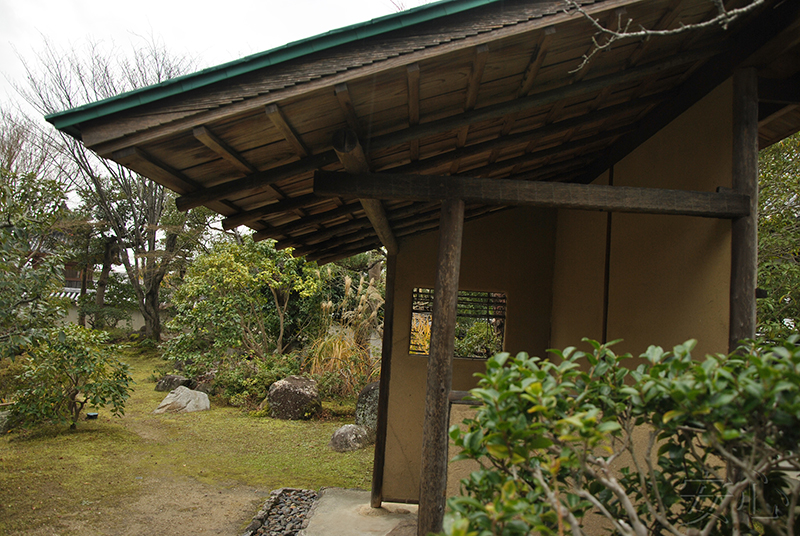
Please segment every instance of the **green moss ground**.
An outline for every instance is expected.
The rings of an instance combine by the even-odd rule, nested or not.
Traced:
[[[81,421],[77,430],[69,431],[64,427],[40,429],[24,435],[11,433],[0,439],[0,534],[12,534],[51,524],[82,509],[90,509],[95,505],[113,506],[135,499],[140,492],[142,480],[151,477],[190,477],[222,490],[239,484],[267,490],[283,487],[317,488],[328,486],[370,489],[373,448],[343,454],[333,452],[326,446],[335,429],[350,420],[338,418],[336,410],[325,412],[330,416],[324,421],[290,422],[251,416],[236,408],[213,406],[210,411],[185,414],[155,415],[151,413],[166,393],[154,392],[152,372],[163,363],[156,354],[126,350],[124,358],[131,366],[136,384],[123,418],[114,418],[101,408],[98,421]]]

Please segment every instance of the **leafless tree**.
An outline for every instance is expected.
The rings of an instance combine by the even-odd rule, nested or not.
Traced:
[[[586,11],[582,6],[583,2],[579,0],[563,0],[565,11],[579,13],[590,22],[596,31],[592,39],[593,47],[583,58],[581,63],[573,72],[578,71],[586,66],[596,54],[611,47],[620,40],[631,39],[648,39],[668,36],[715,27],[720,27],[727,29],[729,25],[737,19],[757,9],[765,4],[766,0],[752,0],[738,8],[728,9],[725,4],[725,0],[707,0],[716,10],[716,15],[702,22],[687,24],[679,23],[677,27],[668,29],[648,29],[625,16],[624,10],[618,10],[616,20],[613,25],[605,25]]]
[[[197,232],[204,228],[203,218],[197,219],[197,214],[179,214],[169,202],[170,194],[160,185],[90,151],[80,142],[61,132],[47,130],[47,139],[60,155],[59,165],[75,178],[76,189],[84,199],[98,208],[109,225],[120,246],[120,258],[138,299],[139,308],[145,320],[145,336],[158,340],[161,334],[159,287],[183,249],[190,246],[195,236],[186,232],[190,228]],[[188,58],[171,56],[162,44],[151,38],[141,43],[129,53],[91,41],[83,48],[59,49],[47,40],[32,61],[22,59],[27,75],[26,84],[15,86],[20,95],[41,114],[49,114],[107,98],[141,87],[158,83],[188,72],[194,65]]]

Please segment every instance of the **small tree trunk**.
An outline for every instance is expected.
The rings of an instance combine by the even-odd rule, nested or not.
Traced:
[[[95,304],[97,309],[95,324],[95,329],[102,329],[105,325],[105,319],[101,312],[105,305],[104,298],[112,265],[117,249],[117,243],[115,237],[105,238],[102,270],[96,286]]]
[[[159,285],[152,285],[145,294],[144,307],[145,305],[145,336],[159,342],[161,339],[161,327],[159,309]]]
[[[88,262],[83,268],[81,275],[81,280],[80,297],[78,301],[79,306],[78,323],[79,326],[84,327],[86,326],[86,315],[84,309],[82,308],[85,296],[87,292],[88,282]]]

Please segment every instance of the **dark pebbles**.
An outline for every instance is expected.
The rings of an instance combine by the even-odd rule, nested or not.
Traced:
[[[272,492],[262,508],[256,515],[251,523],[247,528],[243,536],[294,536],[307,525],[307,514],[317,499],[317,491],[287,488],[281,488]]]

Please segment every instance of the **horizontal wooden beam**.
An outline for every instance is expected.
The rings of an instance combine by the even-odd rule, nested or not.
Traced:
[[[750,211],[748,196],[726,191],[719,193],[663,189],[521,181],[504,179],[487,179],[460,177],[389,174],[353,174],[318,171],[315,175],[314,193],[323,196],[337,196],[395,200],[431,201],[454,198],[489,205],[512,206],[518,205],[618,212],[680,215],[719,218],[734,218],[748,215]]]

